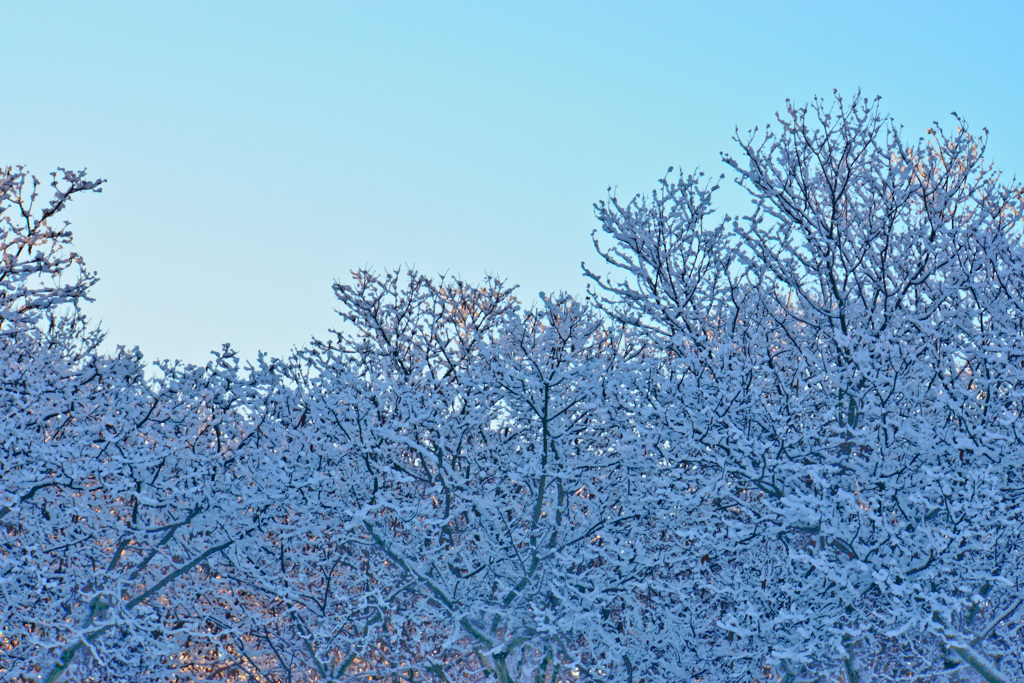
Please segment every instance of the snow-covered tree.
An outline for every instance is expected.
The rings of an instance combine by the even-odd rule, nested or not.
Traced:
[[[326,524],[311,535],[339,540],[319,545],[316,562],[334,567],[360,588],[331,598],[330,609],[318,614],[319,632],[333,635],[337,652],[319,659],[345,663],[348,675],[432,676],[444,679],[552,680],[573,677],[640,679],[658,668],[678,674],[674,644],[666,644],[659,607],[669,607],[680,594],[649,582],[679,548],[670,537],[670,514],[650,505],[658,487],[653,456],[638,429],[636,346],[568,297],[551,297],[540,311],[520,312],[510,289],[494,279],[481,287],[396,272],[381,276],[360,272],[355,285],[337,287],[345,318],[357,330],[307,356],[314,369],[307,424],[317,433],[317,471],[335,471],[336,497],[320,504],[316,517]]]
[[[873,102],[838,99],[788,109],[773,128],[738,139],[742,155],[724,158],[755,202],[749,217],[711,222],[713,187],[694,176],[668,181],[651,197],[621,205],[613,198],[597,207],[610,247],[598,246],[606,261],[627,274],[622,281],[591,274],[600,306],[660,344],[667,371],[678,374],[676,420],[693,426],[694,438],[708,447],[699,467],[727,478],[718,521],[734,529],[720,547],[733,566],[721,573],[728,609],[720,626],[750,641],[744,650],[786,677],[815,677],[839,670],[849,680],[933,680],[963,669],[992,682],[1020,677],[1021,483],[1024,450],[1018,425],[1024,384],[1024,254],[1020,242],[1022,189],[983,164],[984,139],[971,134],[961,120],[951,135],[937,127],[912,145]]]
[[[167,365],[161,378],[146,377],[138,351],[98,352],[101,335],[85,321],[79,308],[95,278],[71,249],[68,225],[54,226],[57,216],[76,194],[99,190],[102,181],[89,181],[84,173],[59,171],[52,178],[52,200],[40,207],[40,183],[20,169],[7,169],[0,179],[0,239],[4,248],[0,282],[0,497],[0,665],[5,677],[53,681],[65,675],[76,679],[131,680],[193,676],[190,667],[220,662],[215,614],[203,606],[218,600],[215,563],[222,552],[247,534],[248,480],[233,473],[232,451],[247,446],[261,393],[241,391],[230,352],[204,369]]]
[[[609,681],[1006,681],[1024,678],[1022,380],[1024,376],[1024,191],[983,163],[985,141],[961,122],[911,143],[878,106],[860,98],[789,107],[773,126],[737,138],[739,153],[724,160],[754,202],[747,217],[716,217],[716,183],[699,174],[665,179],[651,196],[600,203],[595,245],[611,274],[590,265],[591,304],[558,294],[525,311],[505,283],[493,277],[478,285],[411,272],[357,272],[351,284],[337,284],[342,330],[283,359],[261,357],[246,365],[226,346],[204,368],[163,361],[148,370],[138,350],[99,351],[102,337],[80,312],[96,276],[85,269],[56,217],[74,196],[101,187],[82,173],[58,171],[47,200],[37,198],[45,186],[18,168],[0,173],[0,678],[50,681]]]

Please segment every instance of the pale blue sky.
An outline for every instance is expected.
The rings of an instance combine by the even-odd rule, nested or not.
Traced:
[[[426,272],[449,271],[474,280],[491,271],[521,285],[521,297],[530,303],[538,290],[583,292],[579,261],[592,262],[593,205],[613,185],[621,198],[650,189],[669,166],[722,172],[718,152],[733,150],[732,131],[768,123],[787,97],[799,101],[838,90],[876,95],[914,138],[955,109],[977,129],[990,128],[989,158],[1010,175],[1024,176],[1022,2],[486,2],[77,2],[0,0],[4,74],[0,163],[23,163],[42,176],[56,166],[83,167],[110,181],[102,195],[78,199],[69,210],[79,250],[102,278],[89,313],[102,321],[110,342],[140,346],[147,355],[205,362],[211,349],[228,340],[250,357],[260,348],[279,355],[334,326],[332,283],[356,267],[414,264]]]

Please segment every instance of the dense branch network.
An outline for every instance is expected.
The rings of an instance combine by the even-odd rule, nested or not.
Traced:
[[[0,678],[29,681],[713,681],[1010,681],[1024,677],[1022,517],[1024,332],[1023,190],[984,164],[984,141],[961,122],[914,142],[860,95],[788,107],[771,127],[737,137],[738,153],[723,160],[753,201],[748,217],[715,217],[715,184],[699,174],[665,178],[651,196],[598,203],[588,303],[558,294],[525,311],[509,285],[494,277],[478,285],[410,271],[356,272],[351,283],[335,285],[344,329],[285,358],[244,363],[226,346],[204,368],[165,361],[148,368],[138,351],[101,352],[101,336],[78,309],[96,278],[71,250],[71,232],[53,222],[76,195],[101,189],[82,172],[57,171],[44,206],[40,182],[17,167],[0,173],[0,536]]]

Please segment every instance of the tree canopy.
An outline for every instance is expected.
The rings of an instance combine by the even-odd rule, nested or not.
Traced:
[[[911,142],[878,105],[859,96],[788,105],[771,125],[740,136],[723,162],[752,201],[747,216],[720,215],[714,207],[718,181],[699,173],[666,176],[650,195],[595,204],[597,264],[583,265],[591,284],[586,301],[557,293],[524,310],[510,285],[495,277],[478,284],[406,270],[358,272],[335,288],[343,326],[286,357],[243,362],[226,346],[203,368],[165,360],[148,370],[138,350],[100,351],[101,336],[80,311],[94,281],[57,218],[75,195],[101,190],[102,181],[59,169],[47,187],[18,167],[0,173],[0,437],[0,672],[10,680],[135,681],[776,681],[1009,681],[1024,678],[1023,498],[1024,488],[1024,250],[1020,241],[1024,188],[984,162],[985,140],[960,120]]]

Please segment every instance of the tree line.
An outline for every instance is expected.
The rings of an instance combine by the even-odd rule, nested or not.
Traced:
[[[29,681],[684,681],[1007,681],[1024,679],[1022,511],[1024,488],[1024,252],[1020,241],[1024,188],[984,162],[985,140],[960,120],[911,142],[879,105],[859,96],[788,105],[771,125],[736,137],[737,152],[722,159],[753,202],[748,216],[719,215],[714,206],[720,178],[671,172],[650,195],[598,202],[588,297],[542,296],[541,306],[524,309],[511,286],[496,277],[476,283],[404,270],[358,272],[335,288],[343,325],[282,360],[261,355],[247,364],[227,345],[204,367],[162,360],[148,369],[138,349],[101,352],[102,335],[81,313],[96,277],[82,262],[59,215],[76,195],[101,191],[102,181],[60,168],[47,183],[14,166],[0,174],[0,679]]]

